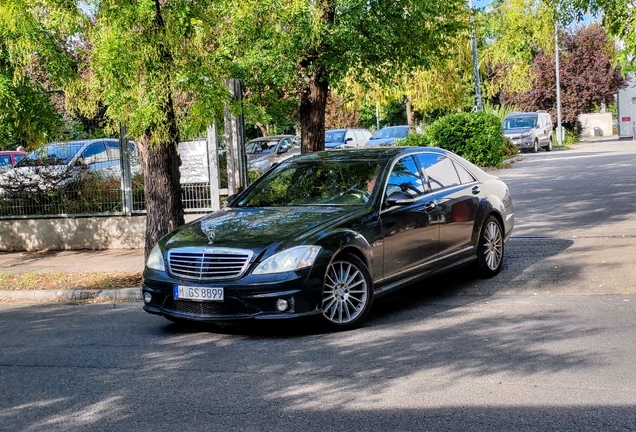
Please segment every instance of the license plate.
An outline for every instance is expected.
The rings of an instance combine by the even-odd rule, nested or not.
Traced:
[[[224,301],[224,288],[220,287],[213,288],[207,287],[198,287],[192,286],[174,285],[174,299],[177,300],[185,299],[189,300],[206,301]]]

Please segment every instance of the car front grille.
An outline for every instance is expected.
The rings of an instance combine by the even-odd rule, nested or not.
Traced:
[[[185,279],[205,281],[206,280],[226,280],[238,278],[245,272],[252,256],[253,252],[249,250],[234,249],[228,248],[207,248],[189,248],[173,249],[168,252],[168,270],[170,274],[176,277]]]
[[[255,311],[249,311],[238,303],[229,299],[225,302],[201,302],[182,300],[175,300],[171,297],[166,299],[163,308],[167,311],[173,311],[183,313],[198,315],[236,315]]]

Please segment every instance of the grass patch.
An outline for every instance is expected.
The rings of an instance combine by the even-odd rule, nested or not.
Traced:
[[[130,272],[82,272],[74,273],[70,272],[46,273],[40,273],[30,272],[15,274],[0,273],[0,290],[44,290],[67,289],[109,289],[139,287],[141,286],[142,277],[140,272],[128,271]]]

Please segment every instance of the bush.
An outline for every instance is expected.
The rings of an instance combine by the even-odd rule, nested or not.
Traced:
[[[428,140],[425,135],[418,133],[410,133],[404,138],[396,140],[396,145],[401,146],[429,146]]]
[[[453,152],[465,158],[478,166],[496,166],[500,164],[506,154],[506,139],[504,138],[500,119],[495,115],[483,112],[476,113],[461,113],[448,115],[437,120],[427,128],[425,134],[429,145],[442,148]]]

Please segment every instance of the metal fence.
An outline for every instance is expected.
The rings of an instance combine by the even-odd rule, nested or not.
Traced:
[[[119,138],[106,138],[49,144],[32,153],[15,167],[8,167],[0,173],[0,219],[77,216],[128,215],[145,213],[144,181],[135,143],[127,140],[124,130]],[[219,208],[221,195],[227,194],[227,175],[224,151],[219,154],[215,145],[211,147],[208,138],[179,145],[179,153],[182,159],[181,172],[182,200],[186,212],[207,212]]]

